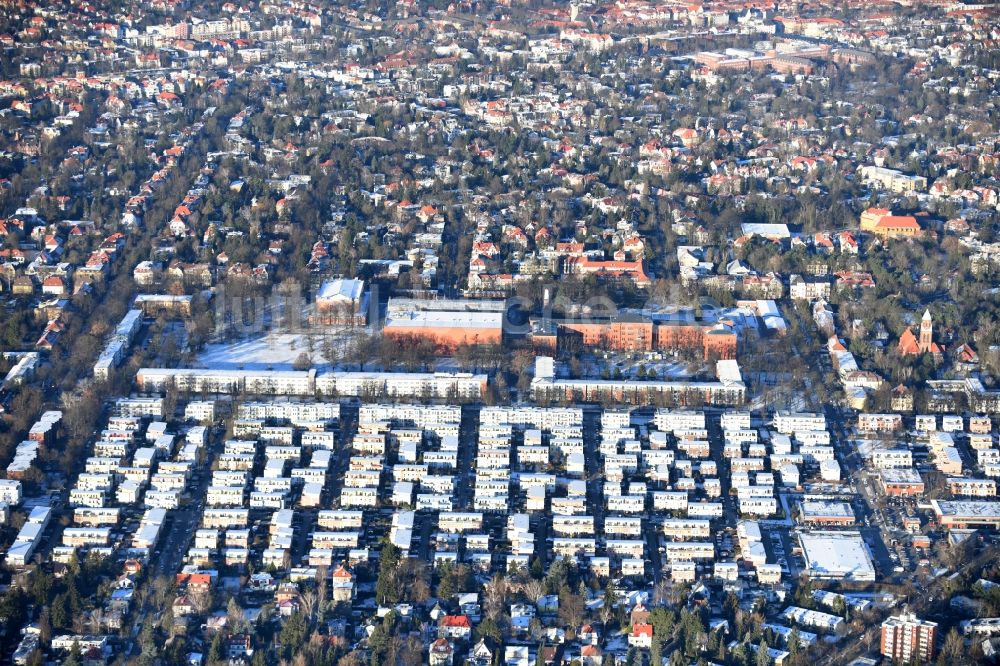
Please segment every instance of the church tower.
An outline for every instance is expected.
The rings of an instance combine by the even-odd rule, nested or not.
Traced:
[[[920,352],[925,353],[931,351],[933,346],[933,321],[928,308],[922,318],[920,326],[919,341],[919,348]]]

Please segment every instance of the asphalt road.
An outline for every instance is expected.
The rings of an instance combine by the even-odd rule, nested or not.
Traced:
[[[197,528],[204,504],[207,488],[211,480],[211,469],[216,456],[221,452],[224,433],[221,429],[211,428],[208,433],[208,438],[204,454],[205,464],[195,466],[195,470],[184,494],[191,499],[189,503],[168,512],[168,521],[161,533],[161,540],[156,549],[160,554],[154,561],[154,570],[157,575],[174,575],[180,567],[181,562]]]

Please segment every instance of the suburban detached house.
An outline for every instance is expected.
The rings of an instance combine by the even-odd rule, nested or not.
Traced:
[[[651,647],[653,638],[653,629],[652,625],[646,624],[635,624],[628,638],[628,644],[634,647],[645,648],[647,649]]]
[[[440,636],[461,640],[466,640],[472,635],[472,628],[471,623],[468,617],[464,615],[447,615],[442,618],[440,626]]]

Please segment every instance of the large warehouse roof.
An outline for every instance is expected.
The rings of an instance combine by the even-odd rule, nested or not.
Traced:
[[[858,531],[813,531],[800,533],[799,538],[809,575],[822,578],[844,578],[854,580],[871,581],[875,579],[875,571],[868,548]]]

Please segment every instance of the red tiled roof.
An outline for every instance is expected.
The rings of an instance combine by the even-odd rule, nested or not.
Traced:
[[[900,338],[897,348],[900,354],[908,355],[911,354],[917,354],[920,352],[918,342],[915,335],[910,328],[907,328]]]
[[[651,637],[653,636],[653,627],[652,625],[640,623],[633,626],[633,630],[632,635],[637,636],[645,635]]]
[[[915,218],[911,216],[899,216],[885,215],[880,218],[876,225],[876,228],[907,229],[912,229],[919,232],[920,227]]]

